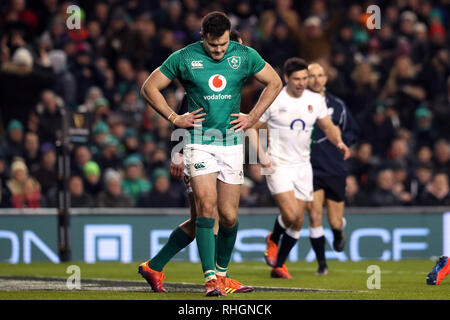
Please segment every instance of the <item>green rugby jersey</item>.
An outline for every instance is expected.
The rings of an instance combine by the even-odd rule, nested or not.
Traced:
[[[243,85],[248,77],[261,71],[266,63],[254,49],[231,41],[223,58],[219,61],[214,60],[205,52],[202,41],[189,45],[171,54],[160,67],[160,71],[171,80],[177,78],[185,88],[188,101],[188,111],[192,112],[202,107],[206,113],[205,119],[202,123],[202,128],[189,129],[190,143],[222,145],[233,145],[242,143],[242,133],[237,134],[229,129],[233,126],[228,123],[236,118],[231,116],[231,114],[240,112],[241,93]]]

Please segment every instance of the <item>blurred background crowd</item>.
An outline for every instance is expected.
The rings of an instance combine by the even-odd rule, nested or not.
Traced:
[[[70,144],[71,174],[69,185],[72,207],[182,207],[187,205],[183,182],[171,179],[169,172],[172,125],[145,105],[139,89],[152,70],[160,65],[172,52],[200,39],[199,29],[202,16],[213,10],[225,11],[231,19],[233,28],[240,32],[245,44],[254,48],[279,72],[286,58],[297,56],[324,66],[328,76],[327,90],[343,100],[359,124],[361,132],[349,163],[350,174],[347,179],[346,201],[348,206],[450,205],[449,179],[450,167],[450,27],[450,0],[339,1],[335,0],[292,1],[288,0],[169,0],[84,0],[74,1],[52,0],[3,0],[0,6],[0,207],[29,208],[56,207],[56,140],[61,124],[61,108],[81,113],[91,120],[91,136],[88,143]],[[246,176],[241,195],[241,207],[274,206],[258,164],[246,165]],[[242,91],[241,112],[248,112],[256,102],[263,87],[250,78]],[[368,30],[366,8],[374,3],[381,8],[381,29]],[[73,4],[81,7],[81,29],[68,30],[66,23],[68,7]],[[183,89],[175,83],[163,92],[170,106],[176,110],[183,96]]]

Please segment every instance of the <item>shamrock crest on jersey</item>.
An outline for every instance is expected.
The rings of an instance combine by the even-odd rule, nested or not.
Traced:
[[[234,70],[238,69],[241,63],[241,58],[237,56],[232,56],[227,59],[229,64],[231,68],[236,69]]]

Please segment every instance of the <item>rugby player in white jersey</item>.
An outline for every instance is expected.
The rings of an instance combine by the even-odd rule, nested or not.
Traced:
[[[299,238],[304,219],[304,215],[307,204],[313,200],[313,175],[310,160],[310,154],[311,134],[316,123],[334,145],[342,152],[346,160],[350,155],[350,150],[342,140],[339,128],[334,125],[328,114],[326,103],[322,96],[307,89],[308,75],[307,63],[301,58],[289,58],[284,65],[284,78],[286,85],[272,104],[261,117],[257,123],[252,126],[254,137],[250,134],[250,138],[255,144],[255,137],[258,144],[258,156],[263,167],[270,168],[271,173],[266,176],[267,185],[280,210],[280,215],[276,218],[273,230],[266,238],[267,247],[265,254],[265,259],[268,265],[272,268],[271,277],[292,279],[285,265],[287,257]],[[266,125],[269,130],[269,146],[266,154],[259,143],[258,129]]]

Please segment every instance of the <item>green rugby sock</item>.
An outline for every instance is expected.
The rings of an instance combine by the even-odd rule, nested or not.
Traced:
[[[199,255],[202,264],[202,268],[205,276],[205,280],[207,281],[215,277],[215,242],[213,230],[215,220],[212,218],[199,217],[196,221],[196,238]]]
[[[152,269],[156,271],[161,272],[164,267],[172,257],[176,255],[180,251],[189,245],[193,240],[193,239],[188,236],[180,227],[177,227],[171,234],[168,241],[164,246],[157,254],[156,256],[149,261],[148,266]]]
[[[218,237],[217,254],[216,270],[217,274],[224,276],[227,271],[228,266],[231,259],[232,252],[234,248],[235,243],[238,229],[238,221],[235,226],[231,228],[227,228],[220,224],[219,227]]]

